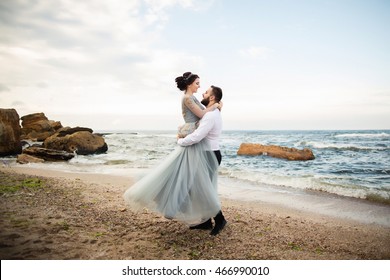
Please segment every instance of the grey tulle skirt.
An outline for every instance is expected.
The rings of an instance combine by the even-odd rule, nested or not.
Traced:
[[[218,163],[214,152],[209,150],[207,141],[203,139],[200,143],[186,147],[179,146],[166,158],[146,175],[127,190],[124,195],[125,202],[132,210],[139,210],[145,208],[161,214],[166,218],[179,220],[190,225],[199,224],[216,215],[220,210],[220,202],[218,196],[217,187]]]

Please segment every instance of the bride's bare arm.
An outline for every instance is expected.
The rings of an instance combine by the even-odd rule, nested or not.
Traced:
[[[190,98],[185,97],[184,104],[190,109],[192,113],[194,113],[197,117],[202,118],[207,112],[212,111],[218,108],[219,108],[220,104],[217,103],[212,106],[211,106],[208,108],[202,109]]]

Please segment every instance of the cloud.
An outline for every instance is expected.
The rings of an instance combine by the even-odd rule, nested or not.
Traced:
[[[90,1],[17,1],[6,0],[1,6],[1,15],[3,23],[0,27],[2,32],[1,41],[7,41],[12,48],[8,51],[14,54],[22,54],[25,58],[36,59],[56,59],[68,62],[78,63],[87,62],[98,54],[103,57],[118,53],[134,57],[151,47],[158,36],[158,31],[155,27],[164,23],[167,19],[166,9],[174,5],[179,4],[184,7],[190,5],[193,1],[153,1],[149,0],[141,1],[136,0]]]
[[[1,4],[1,17],[3,22],[0,26],[0,31],[2,35],[0,39],[0,56],[4,59],[15,59],[25,67],[28,63],[31,67],[64,69],[70,71],[77,70],[78,73],[104,73],[115,71],[118,64],[121,71],[132,72],[139,71],[138,66],[148,64],[152,66],[156,53],[163,52],[167,55],[170,51],[158,48],[160,30],[169,18],[167,10],[177,5],[186,8],[198,7],[193,0],[143,0],[85,1],[29,1],[7,0]],[[171,56],[178,55],[171,51]]]
[[[264,60],[269,58],[274,51],[274,50],[271,49],[266,47],[257,47],[251,46],[251,47],[244,49],[240,50],[239,53],[241,57],[253,59],[257,59]]]
[[[0,77],[7,77],[7,86],[0,87],[1,92],[13,88],[13,95],[6,95],[7,105],[12,105],[16,95],[32,105],[31,108],[38,108],[43,104],[53,111],[68,111],[69,109],[85,111],[125,112],[131,110],[147,111],[152,99],[163,99],[174,90],[173,78],[181,73],[187,64],[202,65],[203,58],[180,51],[164,49],[159,43],[161,30],[169,19],[168,10],[176,6],[186,9],[196,9],[195,0],[170,0],[156,1],[152,0],[74,1],[63,0],[51,1],[30,1],[6,0],[0,2],[0,64],[8,67],[0,67]]]

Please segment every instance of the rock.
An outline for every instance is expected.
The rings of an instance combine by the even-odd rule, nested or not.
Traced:
[[[109,149],[103,137],[99,135],[92,133],[92,130],[84,128],[74,128],[72,129],[66,128],[62,130],[51,136],[44,141],[44,147],[46,148],[66,151],[70,153],[76,152],[77,154],[84,155],[102,153],[106,152]]]
[[[274,145],[265,145],[249,143],[242,143],[239,148],[237,155],[248,155],[252,156],[263,155],[290,160],[300,160],[302,161],[315,159],[313,152],[307,148],[301,150],[294,148],[283,147]]]
[[[86,131],[92,133],[93,133],[93,130],[89,128],[81,127],[75,127],[73,128],[69,127],[65,127],[58,131],[57,137],[63,137],[63,136],[72,134],[78,132],[82,131]]]
[[[22,145],[20,139],[21,132],[21,128],[19,122],[19,115],[15,109],[0,109],[0,156],[5,156],[19,154],[22,152]]]
[[[48,161],[66,161],[71,159],[75,156],[74,155],[73,153],[69,153],[65,151],[56,150],[38,147],[29,147],[23,150],[23,154],[25,154]]]
[[[36,157],[23,153],[19,155],[18,154],[16,161],[21,164],[34,163],[41,163],[45,161],[44,159]]]
[[[43,141],[47,138],[52,135],[62,127],[61,123],[57,121],[48,120],[44,113],[35,113],[24,116],[21,118],[22,122],[22,134],[21,139],[30,139],[36,141]]]

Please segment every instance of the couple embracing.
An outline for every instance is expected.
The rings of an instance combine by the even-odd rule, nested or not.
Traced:
[[[124,197],[127,204],[133,209],[138,210],[144,207],[161,214],[166,218],[179,220],[189,225],[191,229],[211,229],[210,235],[217,235],[224,228],[227,223],[222,213],[217,188],[218,167],[222,158],[220,150],[219,141],[222,129],[221,107],[222,91],[219,87],[211,86],[203,95],[203,99],[200,103],[194,95],[200,86],[200,80],[199,76],[190,72],[186,72],[175,80],[178,88],[185,93],[182,99],[182,112],[185,124],[179,128],[177,146],[174,151],[149,173],[125,192]]]

